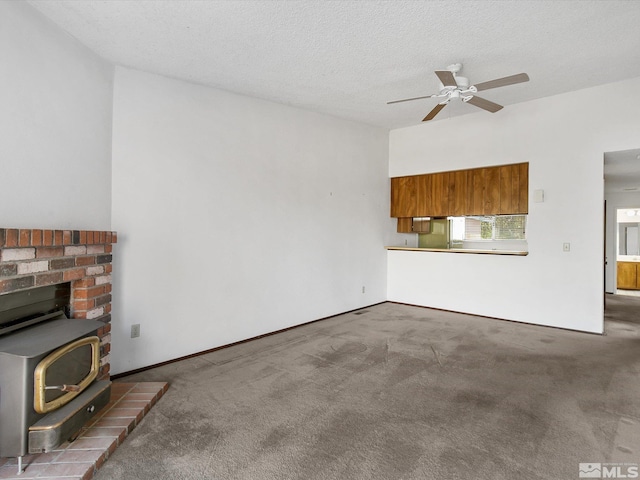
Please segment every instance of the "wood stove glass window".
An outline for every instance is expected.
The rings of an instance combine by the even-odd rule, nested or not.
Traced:
[[[85,389],[97,376],[99,365],[99,338],[94,336],[80,339],[65,346],[55,351],[42,360],[37,366],[34,377],[34,408],[39,414],[54,410],[67,403]]]

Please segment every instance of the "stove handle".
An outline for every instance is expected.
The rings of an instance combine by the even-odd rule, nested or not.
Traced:
[[[76,392],[80,391],[80,387],[77,385],[70,385],[62,384],[64,385],[50,386],[45,386],[45,390],[59,390],[63,392]]]

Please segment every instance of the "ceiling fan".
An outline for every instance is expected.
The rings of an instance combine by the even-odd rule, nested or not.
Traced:
[[[387,104],[392,104],[428,98],[442,98],[443,100],[436,105],[422,121],[427,121],[431,120],[453,99],[459,99],[465,102],[493,113],[499,111],[503,106],[477,96],[477,92],[490,89],[529,81],[529,77],[526,73],[522,73],[501,78],[485,82],[470,86],[468,78],[457,75],[463,67],[461,63],[449,65],[446,70],[434,71],[441,83],[441,88],[438,94],[422,96],[387,102]]]

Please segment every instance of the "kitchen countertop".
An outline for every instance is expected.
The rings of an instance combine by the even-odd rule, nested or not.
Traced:
[[[399,246],[387,246],[386,249],[389,250],[410,251],[427,252],[457,253],[470,254],[480,254],[501,255],[524,256],[528,255],[529,252],[525,251],[491,250],[471,249],[448,249],[426,248]]]
[[[619,262],[636,262],[636,263],[640,262],[640,256],[628,255],[619,255],[616,261]]]

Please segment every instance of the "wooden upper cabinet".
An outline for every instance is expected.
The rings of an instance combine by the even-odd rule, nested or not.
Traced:
[[[413,233],[413,218],[409,217],[408,218],[404,217],[402,217],[397,219],[397,232],[400,233]]]
[[[500,199],[499,214],[508,214],[513,213],[519,210],[519,194],[518,190],[519,184],[519,169],[518,165],[508,165],[500,167]]]
[[[417,176],[418,180],[418,199],[417,216],[447,216],[449,207],[448,205],[449,195],[449,176],[448,172],[422,175]]]
[[[528,164],[523,164],[507,165],[500,167],[500,203],[499,214],[524,214],[528,213]]]
[[[483,215],[484,211],[484,177],[485,169],[481,168],[468,170],[468,178],[467,183],[468,187],[467,194],[467,204],[466,215]]]
[[[434,217],[445,217],[451,215],[451,209],[449,205],[449,192],[451,189],[451,185],[449,177],[449,172],[443,172],[441,173],[436,173],[432,174],[434,178],[433,181],[436,186],[436,190],[440,193],[437,197],[437,199],[434,203]]]
[[[433,217],[477,215],[524,214],[528,213],[528,163],[509,165],[391,178],[391,217],[418,217],[429,216]]]
[[[391,217],[411,217],[418,216],[415,212],[417,201],[417,176],[406,176],[402,177],[391,178]]]
[[[469,184],[471,179],[469,174],[470,170],[461,170],[448,173],[449,187],[449,211],[448,215],[455,216],[461,216],[465,215],[469,208],[469,197],[470,186]]]
[[[432,189],[432,175],[428,174],[418,175],[415,177],[417,182],[417,201],[415,209],[415,217],[431,216],[434,215],[428,212],[433,211],[433,199],[434,197]]]
[[[519,195],[519,200],[518,211],[515,213],[524,214],[528,214],[529,188],[529,163],[520,163],[519,166],[519,185],[518,189]]]
[[[397,233],[430,233],[430,221],[424,218],[418,217],[414,218],[411,217],[407,218],[397,218]]]
[[[484,202],[483,215],[495,215],[500,214],[500,195],[501,191],[500,186],[500,179],[501,167],[489,167],[484,169],[484,191],[483,200]]]

